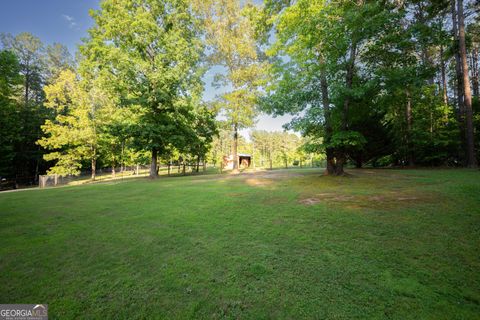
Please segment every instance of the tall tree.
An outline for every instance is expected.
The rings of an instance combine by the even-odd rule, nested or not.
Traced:
[[[21,33],[15,36],[8,34],[2,34],[1,38],[3,47],[15,53],[19,60],[20,70],[23,80],[21,103],[19,110],[19,121],[17,124],[20,130],[20,138],[16,146],[15,171],[21,183],[31,183],[36,180],[41,169],[43,152],[35,142],[40,138],[42,133],[40,127],[49,116],[48,110],[43,105],[44,94],[43,91],[43,86],[45,82],[45,71],[46,67],[43,43],[36,37],[29,33]]]
[[[55,43],[47,46],[45,51],[46,69],[46,79],[48,83],[54,81],[61,71],[74,68],[74,61],[67,47],[59,43]]]
[[[109,78],[107,82],[115,86],[115,90],[120,97],[123,106],[133,108],[140,117],[140,121],[130,129],[140,147],[151,150],[150,177],[158,177],[157,157],[172,147],[186,144],[181,131],[189,129],[189,121],[192,111],[191,101],[193,95],[201,90],[199,62],[203,51],[197,20],[187,0],[106,0],[101,3],[101,10],[91,12],[96,24],[90,31],[90,37],[82,47],[81,51],[89,68],[98,71],[98,76]]]
[[[373,3],[365,4],[361,1],[332,3],[318,0],[319,1],[297,1],[283,10],[277,9],[278,15],[272,19],[277,41],[271,47],[269,52],[272,57],[279,56],[273,69],[274,81],[269,89],[269,93],[263,104],[264,110],[276,114],[290,113],[295,114],[301,113],[292,122],[291,127],[298,129],[305,135],[323,137],[322,144],[327,153],[327,167],[326,174],[342,175],[349,149],[364,143],[361,134],[351,129],[351,117],[355,110],[356,101],[364,89],[360,85],[358,63],[359,54],[373,36],[389,22],[380,7]],[[278,3],[270,2],[275,7]]]
[[[458,24],[458,54],[460,58],[461,66],[461,70],[464,99],[466,135],[466,163],[467,167],[476,168],[477,164],[475,149],[474,137],[473,118],[472,99],[469,76],[469,72],[467,56],[465,33],[464,10],[463,0],[456,0],[458,10],[452,9],[453,22],[455,25],[456,19]],[[455,0],[452,0],[452,7],[454,7]],[[455,19],[455,14],[458,18]]]
[[[14,162],[16,149],[15,148],[20,138],[20,129],[18,126],[19,121],[17,112],[18,106],[17,98],[19,93],[18,87],[22,81],[20,74],[20,67],[18,59],[13,52],[4,50],[0,52],[0,176],[3,177],[7,176],[12,177],[15,171],[15,167]]]
[[[199,166],[201,159],[205,165],[205,163],[207,154],[212,146],[213,139],[218,133],[217,126],[215,120],[215,115],[212,111],[207,109],[207,108],[203,106],[196,109],[194,121],[192,135],[190,140],[188,144],[189,153],[196,158],[196,171],[199,172]]]
[[[264,71],[267,63],[263,63],[258,55],[258,49],[256,41],[256,32],[253,18],[258,10],[250,1],[243,5],[240,0],[219,0],[217,1],[206,1],[202,5],[202,12],[204,16],[205,25],[207,32],[207,42],[213,49],[210,59],[211,64],[224,67],[225,71],[216,75],[216,84],[225,86],[229,90],[217,98],[217,103],[221,116],[225,117],[230,125],[233,133],[232,150],[234,171],[238,169],[238,148],[239,130],[252,126],[258,113],[256,102],[260,92],[259,90],[264,80]]]
[[[24,102],[27,107],[32,102],[39,102],[43,94],[42,90],[42,86],[44,78],[45,65],[44,54],[44,46],[40,39],[29,33],[21,33],[16,36],[13,36],[9,34],[2,34],[2,42],[4,47],[13,51],[19,59],[21,68],[21,73],[24,79]]]
[[[52,151],[44,156],[46,161],[55,161],[55,165],[48,172],[62,175],[79,174],[82,167],[82,161],[86,160],[90,163],[91,179],[95,181],[97,160],[100,152],[101,135],[107,122],[111,119],[114,109],[111,103],[112,99],[105,94],[101,89],[80,81],[74,72],[68,69],[61,72],[55,82],[45,87],[46,99],[45,105],[54,111],[56,117],[52,120],[47,120],[42,128],[45,134],[37,143],[46,149]]]

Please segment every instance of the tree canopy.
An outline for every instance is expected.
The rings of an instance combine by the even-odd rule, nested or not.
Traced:
[[[223,157],[231,154],[238,169],[238,152],[253,154],[253,165],[286,166],[314,159],[326,159],[326,174],[343,175],[345,166],[425,166],[440,165],[476,167],[479,154],[479,65],[480,25],[478,21],[479,3],[471,0],[345,1],[307,0],[288,1],[266,0],[262,3],[236,0],[101,0],[99,9],[90,12],[93,22],[74,59],[65,46],[58,43],[45,44],[31,33],[2,34],[0,56],[0,174],[28,184],[37,183],[38,175],[46,172],[67,175],[89,171],[95,180],[95,169],[110,167],[113,173],[119,164],[150,164],[150,177],[158,176],[159,163],[194,163],[223,161]],[[284,127],[301,135],[251,130],[249,138],[240,136],[243,129],[252,129],[261,113],[277,116],[290,115],[293,119]],[[211,102],[203,97],[206,71],[214,73],[212,87],[219,90]]]

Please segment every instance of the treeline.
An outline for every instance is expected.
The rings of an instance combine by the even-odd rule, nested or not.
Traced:
[[[480,23],[478,19],[478,1],[446,0],[365,0],[345,1],[303,0],[291,1],[267,0],[261,5],[239,0],[103,0],[99,10],[90,12],[95,23],[80,46],[74,61],[66,48],[58,44],[46,46],[31,34],[3,35],[0,57],[0,176],[11,176],[21,183],[34,183],[40,173],[77,174],[88,167],[94,180],[96,168],[150,163],[150,177],[158,176],[159,162],[216,162],[224,155],[233,154],[235,161],[237,152],[253,153],[263,167],[286,165],[312,160],[311,154],[326,155],[328,174],[342,175],[345,164],[382,166],[391,165],[442,165],[476,167],[480,140],[479,69]],[[295,117],[287,127],[301,133],[303,138],[283,133],[253,132],[247,150],[243,151],[240,130],[251,127],[261,111],[276,115],[291,114]],[[226,90],[209,103],[202,101],[204,75],[213,65],[222,71],[214,75],[214,84]]]
[[[259,48],[253,16],[257,7],[234,0],[205,1],[189,0],[164,1],[150,0],[102,0],[99,10],[90,12],[95,23],[78,49],[75,63],[61,68],[45,82],[40,83],[36,88],[41,96],[37,101],[38,107],[45,111],[33,130],[25,130],[21,133],[9,132],[14,136],[36,133],[29,142],[39,152],[35,164],[42,163],[37,170],[25,169],[29,176],[35,176],[49,168],[47,172],[68,175],[90,168],[94,180],[96,168],[121,164],[128,165],[150,162],[150,177],[158,176],[158,162],[204,162],[217,130],[216,118],[219,114],[231,129],[232,153],[236,156],[240,130],[251,126],[259,111],[256,102],[265,79],[264,69],[267,62],[259,57]],[[223,71],[214,76],[216,85],[230,87],[229,91],[216,97],[215,101],[207,104],[202,101],[203,86],[202,77],[212,65],[223,66]],[[5,92],[5,96],[12,104],[17,98],[13,92]],[[21,60],[19,53],[5,45],[4,50],[14,54]],[[11,88],[16,87],[14,78],[6,80]],[[6,176],[13,171],[3,166]],[[18,149],[16,154],[25,154],[23,149]],[[24,73],[22,82],[28,77]]]
[[[325,158],[323,154],[310,151],[309,140],[292,133],[279,131],[251,130],[248,141],[241,136],[238,139],[237,144],[238,152],[251,155],[252,159],[251,167],[272,169],[273,168],[283,168],[309,166],[317,166],[324,165]],[[232,133],[224,123],[218,134],[213,140],[212,146],[207,159],[215,166],[220,167],[224,156],[230,154],[233,148]]]
[[[289,125],[312,139],[311,147],[327,154],[327,170],[329,174],[341,175],[345,164],[350,161],[359,166],[366,164],[379,165],[426,165],[477,166],[480,125],[478,66],[480,31],[478,16],[478,1],[440,0],[370,1],[366,0],[346,1],[332,1],[310,0],[286,1],[267,0],[264,8],[258,16],[258,27],[272,65],[270,69],[271,80],[267,96],[262,99],[262,108],[269,113],[280,115],[289,113],[297,116]]]
[[[158,176],[159,160],[165,163],[178,162],[205,162],[212,140],[217,133],[216,116],[221,115],[231,130],[232,152],[236,155],[240,129],[251,126],[258,111],[256,105],[260,86],[264,81],[264,63],[258,56],[258,45],[252,16],[255,6],[243,6],[240,1],[232,0],[211,1],[102,0],[99,10],[90,12],[95,23],[78,49],[75,62],[60,66],[48,76],[48,81],[40,81],[34,86],[25,86],[26,96],[33,95],[33,87],[37,95],[34,106],[40,111],[36,124],[17,132],[4,126],[10,137],[22,139],[29,135],[28,146],[37,153],[28,168],[14,169],[2,165],[3,176],[22,171],[33,182],[42,172],[70,175],[89,168],[94,179],[97,168],[150,163],[150,177]],[[201,78],[212,65],[223,66],[226,71],[214,76],[216,84],[231,87],[230,91],[218,96],[214,102],[206,104],[202,100],[204,85]],[[28,83],[34,78],[30,71],[21,71],[19,77],[4,78],[8,88],[2,96],[12,106],[10,114],[17,113],[20,96],[15,91],[17,81]],[[35,61],[22,62],[22,50],[17,50],[15,45],[4,45],[2,51],[11,58],[12,74],[17,76],[16,63],[40,68],[43,64],[35,53]],[[16,167],[18,157],[30,153],[23,147],[7,143],[15,156],[8,159]],[[30,120],[32,99],[24,103],[25,118]],[[12,119],[4,122],[16,128],[19,119]]]
[[[1,55],[2,78],[2,134],[2,149],[1,176],[24,176],[32,184],[41,172],[65,175],[76,174],[88,167],[94,180],[97,167],[151,163],[150,176],[158,176],[158,161],[170,162],[181,161],[198,162],[205,157],[216,132],[215,113],[200,100],[203,89],[201,78],[205,68],[203,56],[204,44],[200,39],[204,29],[188,1],[163,2],[155,1],[102,1],[101,10],[91,13],[96,23],[80,47],[75,64],[64,47],[48,47],[46,51],[38,39],[29,34],[21,34],[15,37],[5,34]]]
[[[44,86],[53,83],[61,70],[73,68],[73,60],[67,49],[60,44],[44,45],[39,39],[28,33],[21,33],[15,36],[5,34],[1,34],[0,67],[0,177],[15,178],[20,184],[27,184],[35,182],[39,173],[45,172],[50,164],[42,159],[46,151],[36,143],[43,135],[41,128],[46,119],[54,116],[51,110],[44,105],[45,99]]]
[[[167,113],[151,120],[149,113],[138,106],[122,106],[122,96],[102,77],[91,73],[95,66],[91,65],[86,56],[81,56],[79,61],[75,62],[66,48],[59,44],[44,46],[39,39],[28,33],[23,33],[16,36],[3,35],[0,56],[0,100],[1,104],[0,127],[0,176],[14,179],[19,184],[37,183],[38,175],[46,172],[64,175],[78,175],[82,169],[90,171],[94,181],[97,168],[111,167],[114,175],[116,167],[150,163],[151,159],[167,162],[198,162],[205,158],[216,130],[214,115],[194,96],[184,96],[171,103]],[[155,160],[151,175],[158,175],[158,166]],[[153,159],[152,150],[157,153]]]

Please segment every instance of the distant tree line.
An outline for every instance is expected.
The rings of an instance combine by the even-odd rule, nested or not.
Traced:
[[[325,159],[323,155],[314,152],[310,152],[309,143],[309,139],[303,138],[293,133],[277,131],[251,130],[248,140],[241,136],[238,138],[237,145],[238,152],[252,156],[251,167],[268,169],[279,168],[285,168],[323,165]],[[218,167],[221,167],[224,156],[231,154],[232,146],[232,134],[229,130],[228,124],[224,122],[219,122],[219,133],[213,140],[212,146],[207,158],[209,162]]]
[[[28,33],[21,33],[15,36],[8,34],[1,34],[0,67],[0,177],[14,177],[21,183],[29,184],[35,181],[39,173],[44,172],[52,164],[42,160],[46,152],[37,142],[43,135],[41,128],[46,118],[52,118],[54,115],[48,107],[44,105],[45,99],[44,87],[54,82],[61,71],[73,68],[73,60],[67,49],[60,44],[56,43],[52,45],[45,46],[39,39]]]

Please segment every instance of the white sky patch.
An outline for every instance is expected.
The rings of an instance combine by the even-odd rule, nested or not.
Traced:
[[[68,23],[69,27],[69,28],[74,29],[72,28],[77,28],[77,22],[76,22],[74,17],[71,16],[66,14],[62,14],[62,18]]]

